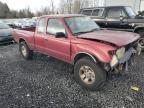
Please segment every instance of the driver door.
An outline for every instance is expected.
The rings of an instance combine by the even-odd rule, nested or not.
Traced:
[[[48,20],[48,21],[46,29],[46,35],[47,41],[45,43],[46,50],[48,54],[58,59],[60,59],[68,62],[69,60],[70,62],[70,40],[67,36],[67,34],[65,30],[64,24],[62,20],[58,18],[51,18],[49,19]],[[66,37],[62,37],[58,38],[55,37],[56,33],[59,33],[60,32],[64,33]]]

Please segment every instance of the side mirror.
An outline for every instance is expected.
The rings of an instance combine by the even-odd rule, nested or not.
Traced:
[[[57,32],[55,36],[57,38],[62,38],[67,36],[62,32]]]

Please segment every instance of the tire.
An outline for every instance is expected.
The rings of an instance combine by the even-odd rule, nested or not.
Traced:
[[[28,44],[27,46],[26,42],[20,42],[19,45],[19,49],[20,53],[24,59],[29,60],[33,58],[33,51],[29,49]]]
[[[87,58],[83,58],[77,61],[74,67],[74,76],[76,81],[85,88],[89,90],[99,90],[103,87],[106,80],[106,72],[104,71],[103,70],[98,64],[99,63],[96,63],[89,58],[85,57]],[[90,70],[89,73],[87,70],[86,74],[87,72],[87,76],[85,73],[84,75],[82,74],[86,72],[83,72],[82,68],[83,70],[83,67],[85,71],[85,69]],[[88,77],[92,76],[91,77],[91,78]]]

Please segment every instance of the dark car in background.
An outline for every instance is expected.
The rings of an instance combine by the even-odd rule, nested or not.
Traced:
[[[136,14],[132,8],[128,6],[109,6],[107,7],[101,7],[85,8],[81,9],[81,14],[83,14],[91,17],[97,24],[103,28],[111,29],[115,30],[119,30],[133,32],[138,33],[142,36],[144,37],[144,18],[142,13],[144,12],[138,12],[138,14]]]
[[[13,42],[12,32],[12,28],[11,28],[6,24],[2,22],[0,22],[0,44],[9,43]]]

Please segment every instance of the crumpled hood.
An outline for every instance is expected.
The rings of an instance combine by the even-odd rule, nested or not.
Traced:
[[[9,29],[0,29],[0,37],[7,36],[12,36],[12,29],[11,28]]]
[[[138,34],[129,32],[116,31],[106,30],[99,30],[101,31],[97,31],[89,33],[78,35],[79,38],[87,39],[91,39],[103,41],[111,43],[116,45],[120,47],[121,46],[123,46],[133,42],[139,39],[140,37]]]

